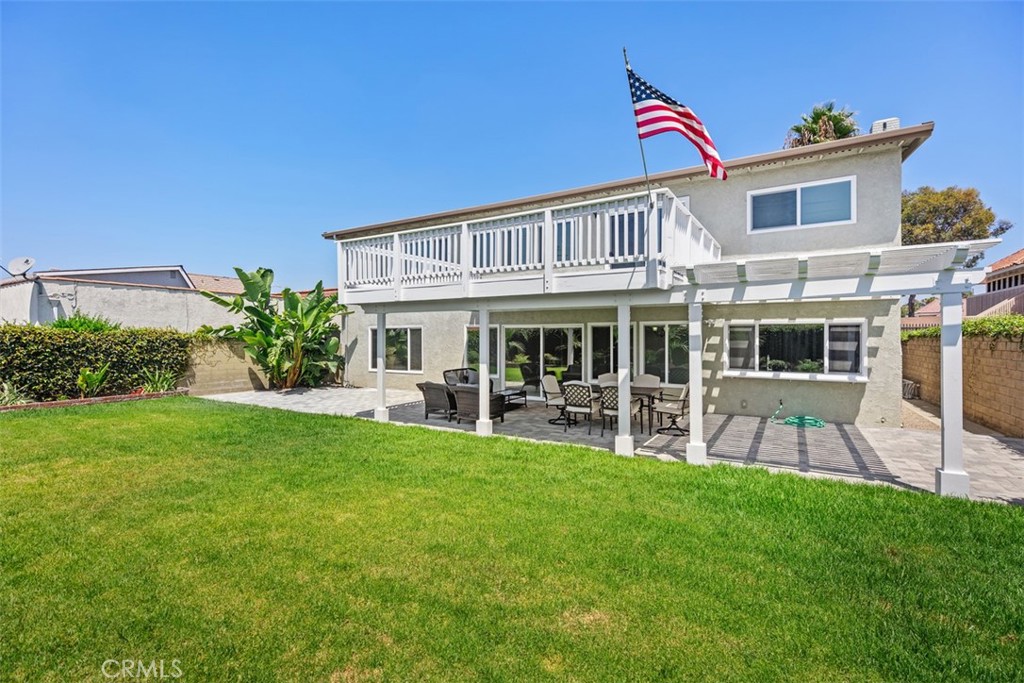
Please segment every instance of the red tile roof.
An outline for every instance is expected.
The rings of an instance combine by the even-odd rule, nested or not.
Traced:
[[[997,261],[991,265],[992,275],[997,271],[1011,267],[1024,264],[1024,248]]]

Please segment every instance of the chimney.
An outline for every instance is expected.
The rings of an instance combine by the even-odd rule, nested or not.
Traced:
[[[878,120],[873,122],[870,129],[870,133],[874,134],[897,129],[900,127],[900,119],[894,117]]]

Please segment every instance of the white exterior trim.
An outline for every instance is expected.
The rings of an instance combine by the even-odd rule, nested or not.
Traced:
[[[747,212],[746,231],[748,235],[791,230],[800,230],[814,228],[855,224],[857,220],[857,175],[852,175],[753,190],[747,192]],[[851,218],[847,220],[807,224],[802,224],[801,205],[801,188],[838,183],[847,181],[851,183],[850,199],[851,203]],[[753,219],[753,197],[796,190],[796,225],[791,225],[754,229],[752,225]]]
[[[723,376],[727,377],[857,383],[865,383],[869,381],[867,346],[868,337],[866,320],[862,318],[799,318],[795,319],[779,319],[727,320],[724,326],[723,339],[724,352],[723,357]],[[730,350],[730,330],[734,327],[754,327],[753,341],[754,345],[753,356],[756,369],[760,357],[759,348],[759,325],[824,325],[823,361],[824,369],[821,373],[804,373],[800,372],[739,369],[729,368]],[[829,333],[831,325],[860,326],[860,373],[828,373],[829,357]]]

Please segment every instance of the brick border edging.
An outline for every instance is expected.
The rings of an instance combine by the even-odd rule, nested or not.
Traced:
[[[74,399],[44,402],[37,402],[15,405],[0,406],[0,412],[53,408],[58,408],[88,405],[125,402],[161,398],[188,394],[188,389],[183,388],[172,391],[131,395],[119,395],[79,399]]]

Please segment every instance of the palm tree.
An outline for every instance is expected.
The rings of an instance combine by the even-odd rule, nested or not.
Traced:
[[[857,135],[859,131],[857,123],[854,119],[855,113],[845,108],[836,111],[835,102],[831,101],[821,105],[815,105],[809,115],[805,114],[801,115],[801,122],[793,126],[788,132],[784,147],[789,148],[801,147],[828,141],[843,139]]]

